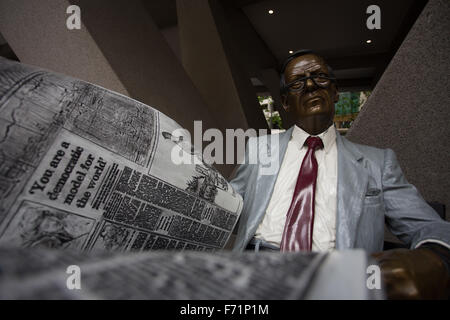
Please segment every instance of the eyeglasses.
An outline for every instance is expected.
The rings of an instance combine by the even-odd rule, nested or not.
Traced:
[[[335,82],[337,78],[331,77],[330,77],[326,74],[316,74],[305,77],[298,79],[295,80],[287,84],[286,87],[289,92],[294,92],[298,93],[303,91],[306,85],[306,80],[311,79],[315,85],[321,88],[327,88],[330,86],[331,82]]]

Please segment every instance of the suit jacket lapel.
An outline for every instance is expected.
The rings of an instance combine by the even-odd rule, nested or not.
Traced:
[[[353,248],[355,243],[358,222],[362,212],[365,193],[368,181],[368,173],[363,167],[363,155],[357,150],[353,144],[344,138],[342,138],[338,132],[336,132],[337,138],[338,167],[337,200],[336,238],[336,248],[339,249]]]

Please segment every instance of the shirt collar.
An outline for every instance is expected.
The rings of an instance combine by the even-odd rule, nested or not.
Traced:
[[[331,148],[336,141],[336,130],[334,129],[334,125],[331,125],[330,127],[323,132],[316,136],[321,138],[324,145],[324,149],[327,154],[331,149]],[[306,140],[309,136],[313,136],[306,132],[302,129],[296,125],[295,124],[293,131],[292,130],[291,140],[295,141],[297,146],[301,149],[303,147]]]

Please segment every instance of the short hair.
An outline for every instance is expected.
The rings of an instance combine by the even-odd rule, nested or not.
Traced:
[[[285,81],[284,73],[286,68],[289,63],[289,62],[298,57],[301,56],[308,54],[312,54],[317,56],[321,58],[325,61],[320,55],[309,49],[303,49],[295,52],[288,56],[284,62],[280,70],[280,95],[282,96],[287,94],[287,89]],[[332,68],[327,64],[326,65],[329,75],[335,79],[335,75]]]

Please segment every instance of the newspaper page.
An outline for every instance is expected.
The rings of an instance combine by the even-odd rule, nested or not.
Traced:
[[[245,300],[254,299],[262,300],[271,299],[304,299],[310,290],[317,273],[328,256],[328,253],[290,254],[263,252],[256,254],[250,252],[242,253],[220,252],[216,253],[189,251],[176,252],[162,251],[150,251],[137,253],[129,252],[112,252],[90,253],[44,249],[40,248],[30,249],[5,248],[0,247],[0,299],[181,299],[185,300],[196,299],[241,299]],[[80,271],[80,290],[68,290],[67,283],[69,276],[66,272],[68,266],[77,265]],[[337,276],[344,276],[351,273],[353,269],[346,266],[335,266],[334,271]]]
[[[198,300],[202,299],[239,300],[270,300],[303,299],[307,300],[376,299],[385,299],[384,289],[369,289],[366,283],[368,276],[366,270],[373,262],[364,251],[352,250],[345,251],[300,253],[260,252],[256,254],[248,251],[240,253],[225,251],[217,252],[175,251],[115,252],[102,251],[94,253],[68,250],[52,250],[44,248],[13,248],[0,246],[0,299],[159,299]],[[79,271],[75,272],[71,271],[74,267]]]
[[[129,98],[88,83],[0,58],[0,244],[16,245],[22,247],[40,247],[70,249],[85,251],[98,250],[135,251],[163,249],[213,251],[224,247],[238,219],[242,205],[242,199],[216,170],[203,162],[177,165],[170,160],[174,149],[183,154],[199,157],[177,123],[155,109]]]

